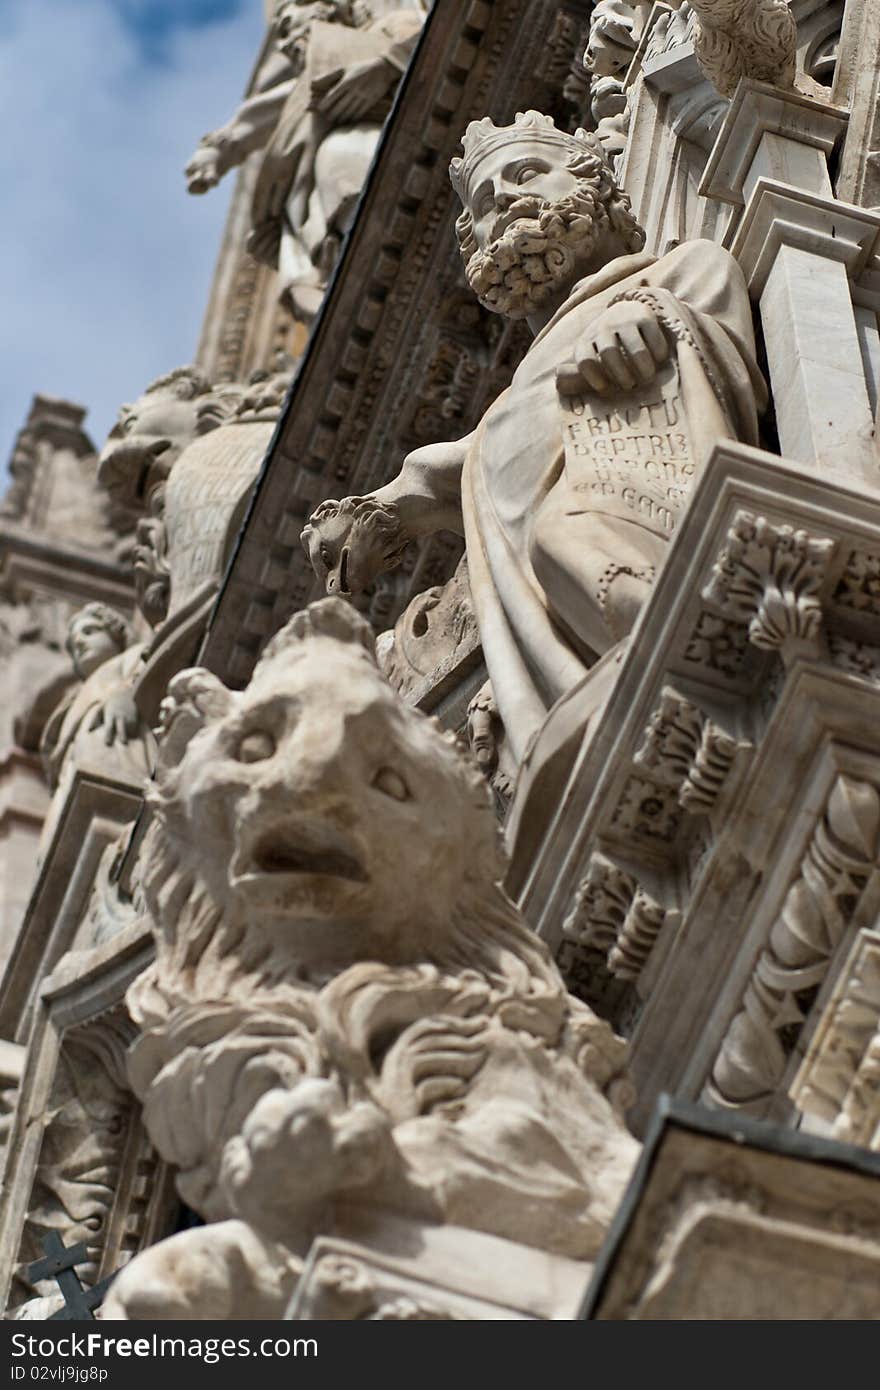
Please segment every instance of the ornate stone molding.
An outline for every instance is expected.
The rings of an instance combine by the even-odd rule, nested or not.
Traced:
[[[782,1082],[788,1062],[836,952],[847,933],[871,875],[876,870],[880,835],[880,795],[873,785],[841,774],[835,781],[796,878],[789,887],[766,944],[757,959],[739,1009],[728,1028],[713,1067],[709,1089],[711,1097],[727,1107],[749,1106],[772,1096]]]
[[[752,745],[728,733],[698,707],[668,685],[661,692],[660,701],[646,729],[642,743],[634,756],[634,764],[675,790],[679,807],[693,814],[707,814],[712,810],[725,786],[738,752],[747,750]]]
[[[579,947],[606,953],[608,971],[619,980],[636,981],[644,968],[667,918],[666,909],[641,887],[633,875],[621,869],[605,856],[597,852],[590,859],[586,876],[577,891],[571,910],[562,927],[563,937]]]

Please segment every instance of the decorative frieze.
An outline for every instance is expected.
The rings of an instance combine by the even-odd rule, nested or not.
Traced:
[[[742,675],[744,659],[749,647],[748,628],[746,624],[731,622],[708,611],[703,610],[685,647],[684,661],[706,668],[723,676],[737,677]]]
[[[880,554],[859,550],[851,550],[844,569],[833,595],[833,602],[840,607],[873,617],[880,617]]]
[[[628,779],[611,821],[611,830],[626,838],[670,845],[675,839],[681,820],[681,811],[675,796],[668,788],[651,779],[633,776]]]
[[[880,683],[880,647],[872,645],[832,631],[828,635],[829,654],[834,665],[843,670],[871,681]]]

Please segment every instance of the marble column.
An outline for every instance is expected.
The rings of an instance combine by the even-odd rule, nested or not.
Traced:
[[[873,262],[880,233],[880,215],[835,199],[827,159],[846,130],[845,110],[744,78],[739,85],[709,160],[701,192],[744,208],[729,235],[730,248],[745,272],[750,293],[760,309],[782,454],[850,486],[880,490],[880,475],[874,441],[873,355],[876,346],[869,317],[854,308],[852,285]]]

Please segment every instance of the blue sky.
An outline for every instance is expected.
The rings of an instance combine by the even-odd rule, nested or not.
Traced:
[[[137,394],[155,376],[193,358],[219,243],[232,179],[201,199],[187,195],[182,170],[200,135],[227,120],[243,90],[264,30],[264,0],[0,0],[0,186],[4,193],[0,233],[0,300],[3,328],[0,380],[0,467],[5,468],[14,435],[24,419],[34,392],[67,397],[88,407],[87,429],[100,445],[121,402]]]

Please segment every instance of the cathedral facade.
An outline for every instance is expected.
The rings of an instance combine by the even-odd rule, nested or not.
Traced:
[[[51,1319],[66,1306],[48,1257],[70,1248],[89,1315],[106,1319],[855,1319],[880,1317],[880,287],[880,14],[864,0],[267,0],[265,39],[239,107],[197,144],[185,174],[192,195],[236,179],[196,360],[132,388],[109,439],[94,447],[79,407],[38,395],[14,445],[0,534],[5,709],[0,756],[0,1071],[3,1079],[0,1268],[7,1319]]]

